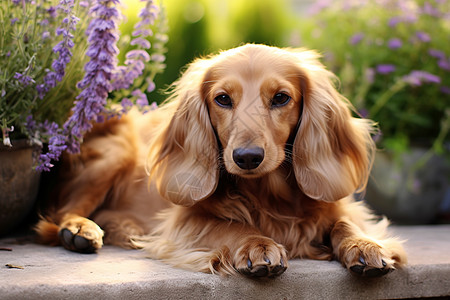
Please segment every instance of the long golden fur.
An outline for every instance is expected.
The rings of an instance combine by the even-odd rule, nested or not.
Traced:
[[[334,89],[334,76],[321,65],[315,52],[302,49],[283,49],[260,45],[246,45],[193,62],[174,85],[172,95],[162,107],[143,115],[133,110],[126,116],[99,124],[87,135],[80,155],[66,155],[58,198],[54,206],[37,225],[36,229],[42,241],[51,244],[61,244],[68,249],[81,252],[93,252],[105,243],[131,248],[142,247],[153,257],[179,267],[197,271],[227,274],[241,273],[249,276],[272,277],[284,273],[290,258],[337,259],[343,266],[360,275],[379,276],[406,264],[406,256],[400,242],[385,236],[388,220],[377,221],[363,204],[353,200],[352,193],[365,189],[375,147],[370,135],[373,125],[370,121],[352,117],[351,104]]]

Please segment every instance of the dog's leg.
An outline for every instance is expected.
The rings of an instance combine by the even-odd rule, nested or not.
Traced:
[[[118,147],[113,156],[105,153],[110,153],[104,149],[94,150],[85,147],[80,156],[71,156],[67,158],[68,170],[72,168],[70,180],[64,184],[59,197],[60,206],[56,208],[55,212],[40,220],[36,227],[36,231],[42,242],[49,244],[61,244],[68,250],[85,253],[92,253],[103,246],[103,230],[94,222],[88,218],[102,206],[107,204],[108,193],[114,190],[114,185],[118,182],[125,181],[135,166],[134,158],[125,151],[120,151],[119,145],[110,143],[106,145],[111,148]]]
[[[131,238],[137,236],[141,236],[146,233],[145,226],[131,214],[121,210],[103,210],[93,216],[93,219],[105,232],[104,240],[105,244],[115,245],[124,248],[137,248],[131,241]]]
[[[152,258],[159,259],[175,266],[196,271],[224,274],[234,274],[239,273],[252,277],[274,277],[283,273],[288,266],[288,258],[285,248],[270,238],[263,236],[254,226],[233,221],[222,220],[197,213],[188,213],[189,208],[175,207],[160,215],[161,222],[152,235],[140,238],[136,242],[137,246],[145,249]]]
[[[406,255],[402,247],[400,242],[393,238],[383,239],[377,239],[368,235],[358,226],[347,217],[343,217],[336,222],[331,232],[331,241],[334,255],[342,264],[345,267],[354,273],[362,276],[375,277],[384,275],[395,269],[403,266],[406,262]]]
[[[70,192],[64,195],[65,205],[60,208],[54,213],[40,220],[35,228],[41,241],[48,244],[61,244],[68,250],[84,253],[91,253],[102,247],[103,243],[103,230],[94,222],[88,218],[104,201],[110,186],[105,186],[107,181],[103,182],[104,186],[97,180],[93,180],[89,183],[87,177],[85,181],[80,179],[87,175],[83,171],[75,181],[70,182]]]

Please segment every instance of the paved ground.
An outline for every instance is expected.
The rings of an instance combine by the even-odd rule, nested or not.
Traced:
[[[392,231],[403,239],[407,239],[406,247],[409,257],[409,266],[404,270],[398,270],[382,278],[372,279],[361,279],[350,274],[336,262],[304,260],[294,260],[290,262],[290,267],[281,277],[271,280],[260,281],[237,277],[223,277],[186,271],[172,268],[158,261],[144,258],[142,251],[126,250],[110,246],[104,247],[98,254],[86,255],[70,252],[58,247],[50,247],[38,245],[26,240],[15,238],[0,239],[0,248],[9,248],[13,251],[0,250],[0,299],[365,299],[431,297],[450,296],[450,225],[436,226],[393,227]]]

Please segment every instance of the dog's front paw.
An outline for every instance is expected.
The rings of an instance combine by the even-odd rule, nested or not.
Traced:
[[[400,259],[401,255],[399,255],[380,244],[374,241],[360,238],[350,238],[342,244],[344,244],[340,251],[340,259],[343,265],[355,274],[366,277],[377,277],[385,275],[394,270],[395,270],[397,265],[400,265]]]
[[[103,244],[103,230],[94,222],[86,218],[81,217],[77,216],[71,216],[66,218],[65,218],[64,222],[61,223],[59,233],[59,238],[62,244],[66,249],[77,252],[84,253],[94,253],[96,250],[101,248]]]
[[[247,237],[242,246],[237,251],[234,258],[235,267],[238,272],[249,277],[275,277],[281,275],[287,268],[287,257],[285,248],[272,240],[272,239],[260,236]]]

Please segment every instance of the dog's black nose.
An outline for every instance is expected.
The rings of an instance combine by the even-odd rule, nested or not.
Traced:
[[[260,165],[264,158],[264,149],[263,149],[259,147],[254,147],[256,148],[238,148],[233,151],[233,159],[236,164],[242,169],[249,170],[257,168]]]

